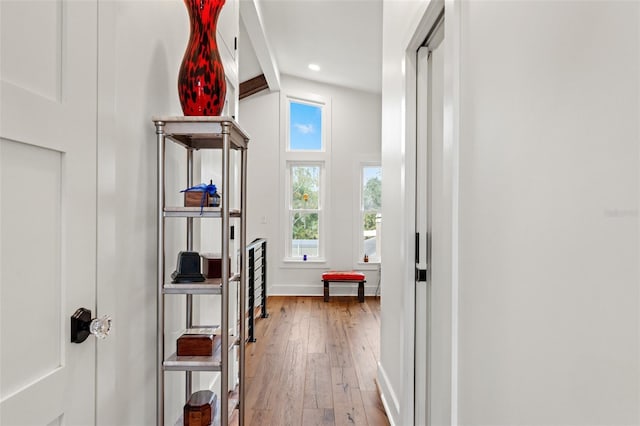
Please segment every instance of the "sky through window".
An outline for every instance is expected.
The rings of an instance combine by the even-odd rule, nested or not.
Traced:
[[[313,105],[291,101],[290,104],[290,123],[289,136],[290,150],[314,151],[318,151],[322,150],[322,107],[317,105]]]

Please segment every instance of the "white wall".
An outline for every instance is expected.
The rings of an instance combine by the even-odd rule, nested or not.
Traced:
[[[279,206],[278,202],[279,162],[278,142],[279,128],[279,92],[270,93],[262,92],[240,101],[240,124],[251,137],[248,152],[247,195],[247,241],[250,242],[257,238],[265,238],[267,242],[267,290],[270,291],[275,279],[278,262],[277,251],[279,238],[278,223]]]
[[[460,148],[460,424],[640,424],[639,282],[638,196],[640,91],[640,4],[636,2],[468,2],[462,9],[462,121]]]
[[[322,295],[321,272],[330,269],[364,269],[367,276],[366,294],[374,294],[378,282],[377,265],[358,263],[359,257],[354,232],[358,224],[354,217],[354,202],[359,196],[357,184],[359,161],[380,160],[380,95],[304,80],[284,75],[281,80],[282,92],[278,93],[263,92],[242,100],[240,104],[240,122],[250,135],[248,182],[248,241],[261,237],[267,238],[269,255],[268,280],[270,294]],[[326,217],[330,222],[328,235],[327,262],[322,264],[286,265],[282,263],[284,243],[281,221],[284,217],[279,205],[282,189],[280,183],[280,103],[282,94],[315,94],[332,100],[332,150],[329,189],[328,195],[330,204]],[[332,294],[356,294],[356,288],[345,287],[332,289]]]
[[[156,417],[156,184],[156,157],[155,130],[150,116],[161,114],[180,114],[176,85],[177,73],[188,37],[188,19],[184,5],[178,2],[160,2],[151,9],[149,2],[115,2],[101,4],[100,17],[103,26],[100,38],[101,56],[99,99],[101,107],[98,173],[102,187],[99,192],[100,213],[99,264],[99,305],[114,316],[114,331],[98,355],[111,364],[101,381],[112,381],[113,393],[100,392],[100,397],[107,400],[97,416],[106,424],[153,424]],[[176,149],[168,148],[168,179],[173,182],[186,173],[184,162]],[[180,377],[176,374],[167,381],[168,394],[176,404],[184,392]],[[170,243],[167,252],[173,252],[184,240],[184,230],[174,227],[167,232]],[[176,300],[167,303],[167,311],[183,314],[183,304]],[[178,321],[166,336],[168,341],[178,333]]]
[[[112,335],[100,345],[98,355],[98,423],[117,425],[155,424],[156,420],[156,217],[156,157],[157,153],[155,129],[150,117],[157,115],[182,115],[177,93],[177,76],[189,35],[189,20],[183,1],[126,1],[122,2],[99,2],[99,50],[98,209],[98,304],[100,311],[113,315],[114,327]],[[186,151],[172,143],[167,146],[167,179],[177,190],[167,192],[167,203],[180,204],[181,197],[178,191],[186,185]],[[172,318],[168,323],[165,337],[167,350],[174,351],[176,339],[184,328],[184,296],[166,297],[166,312]],[[177,419],[184,403],[184,373],[165,374],[167,420]],[[183,220],[167,221],[166,275],[174,270],[177,251],[185,249],[185,228]],[[238,75],[232,66],[228,75]]]
[[[459,20],[448,21],[449,33],[459,34],[460,96],[447,101],[459,111],[459,176],[459,251],[457,315],[459,357],[452,360],[454,370],[453,421],[462,424],[640,424],[639,273],[639,195],[640,37],[640,5],[635,2],[453,2],[446,2],[447,8],[457,8]],[[411,207],[411,202],[400,195],[407,184],[406,152],[412,151],[403,137],[405,90],[403,60],[408,42],[428,2],[384,2],[382,140],[384,177],[383,206]],[[410,284],[409,261],[403,254],[411,241],[400,214],[395,219],[385,210],[385,249],[402,253],[394,259],[386,255],[382,279],[382,347],[379,378],[391,419],[396,424],[409,424],[410,414],[401,409],[409,379],[401,350],[414,325],[396,314],[414,302],[390,290],[390,282]]]

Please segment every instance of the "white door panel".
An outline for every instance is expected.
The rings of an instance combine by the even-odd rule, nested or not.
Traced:
[[[59,102],[61,93],[61,71],[63,50],[62,45],[62,31],[63,27],[62,14],[63,1],[58,0],[39,1],[8,1],[3,5],[1,22],[2,34],[2,61],[0,65],[0,72],[3,81],[24,89],[44,98]],[[22,19],[14,19],[18,16]]]
[[[419,234],[417,268],[427,269],[426,282],[416,282],[415,369],[415,425],[451,424],[446,410],[449,393],[441,384],[449,382],[444,376],[448,370],[441,368],[446,364],[449,345],[446,334],[447,323],[450,319],[449,275],[450,267],[447,263],[450,248],[448,231],[451,224],[445,213],[450,200],[447,194],[447,182],[443,174],[444,150],[443,126],[444,122],[444,49],[443,45],[444,25],[441,20],[425,45],[418,50],[416,75],[417,79],[416,178],[416,230]]]
[[[51,36],[47,25],[35,25],[27,19],[34,14],[24,9],[37,9],[55,1],[51,0],[1,0],[0,5],[0,60],[0,91],[1,95],[0,112],[0,135],[4,138],[67,152],[68,146],[78,145],[81,149],[95,151],[95,135],[92,142],[85,139],[95,132],[96,115],[97,9],[96,0],[58,0],[60,12],[50,15],[47,19],[58,21],[55,25],[61,27],[60,43],[49,44],[45,42],[38,49],[23,45],[24,39],[11,30],[15,25],[6,25],[10,22],[19,22],[22,27],[27,27],[33,38],[46,40]],[[44,79],[31,75],[26,69],[36,66],[32,62],[40,63],[38,58],[52,56],[56,58],[49,60],[60,64],[59,71],[46,61],[41,65],[47,72],[58,75],[48,84],[43,83]],[[25,68],[23,75],[13,68]],[[81,146],[79,140],[85,141]],[[95,169],[95,158],[92,165]]]
[[[431,170],[430,162],[428,128],[429,96],[429,48],[421,47],[417,54],[417,110],[418,116],[416,133],[417,137],[416,150],[416,231],[419,237],[417,241],[417,268],[426,270],[429,275],[427,254],[428,242],[428,236],[431,232],[431,212],[429,208],[429,185],[431,181],[429,174]],[[426,404],[428,387],[427,376],[428,346],[428,310],[429,304],[428,277],[426,282],[416,282],[415,303],[416,320],[415,325],[415,375],[416,379],[414,392],[415,404],[415,419],[417,425],[426,425],[428,408]]]
[[[0,184],[0,425],[86,425],[94,423],[96,343],[92,337],[82,344],[70,344],[70,316],[81,306],[91,309],[95,316],[96,232],[96,142],[97,2],[93,0],[60,0],[20,1],[2,0],[0,8]]]
[[[3,140],[0,146],[2,153],[0,162],[2,205],[2,251],[1,266],[3,286],[1,292],[3,328],[2,341],[2,377],[0,396],[5,397],[55,371],[63,362],[61,355],[62,320],[60,265],[61,153],[29,145]],[[46,333],[40,332],[44,325]]]
[[[8,426],[21,425],[30,425],[69,424],[62,421],[65,417],[64,412],[61,408],[64,404],[64,394],[60,390],[65,388],[65,373],[63,367],[55,371],[28,386],[28,390],[18,392],[2,401],[2,415],[0,424]],[[34,409],[34,401],[37,401],[37,409]]]
[[[450,380],[451,352],[451,240],[451,219],[449,215],[451,203],[450,179],[444,172],[446,149],[444,145],[444,46],[440,45],[431,53],[431,125],[430,138],[432,162],[431,177],[431,257],[429,262],[432,267],[429,285],[429,312],[428,317],[429,331],[428,390],[429,424],[451,424],[450,402],[451,398]]]

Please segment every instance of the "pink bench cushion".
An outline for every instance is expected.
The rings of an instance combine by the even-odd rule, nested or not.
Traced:
[[[322,274],[322,281],[365,281],[365,274],[353,271],[329,271]]]

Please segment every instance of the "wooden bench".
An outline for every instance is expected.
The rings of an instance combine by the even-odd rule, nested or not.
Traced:
[[[360,303],[364,303],[364,292],[365,274],[353,271],[329,271],[322,274],[322,279],[324,283],[324,302],[329,302],[329,282],[358,283],[358,299]]]

